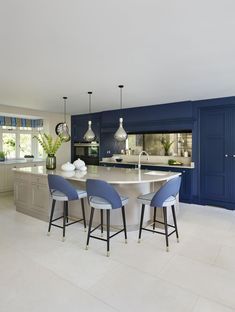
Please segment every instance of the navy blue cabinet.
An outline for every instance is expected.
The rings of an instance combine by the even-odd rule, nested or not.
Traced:
[[[224,207],[230,209],[235,209],[235,139],[235,127],[234,122],[235,114],[235,110],[233,106],[220,106],[216,108],[202,108],[200,114],[200,195],[202,203],[212,205]]]

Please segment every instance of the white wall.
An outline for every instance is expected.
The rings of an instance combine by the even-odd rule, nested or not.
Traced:
[[[9,114],[11,114],[15,116],[22,115],[26,117],[34,116],[35,117],[39,117],[43,119],[44,121],[44,132],[49,133],[55,137],[56,136],[55,131],[55,127],[58,123],[63,121],[64,117],[63,114],[57,113],[51,113],[49,112],[30,109],[11,106],[1,105],[0,103],[0,115]],[[70,161],[71,157],[71,150],[70,146],[71,142],[66,142],[68,143],[63,143],[56,155],[57,159],[57,162],[58,166],[67,161]],[[69,127],[71,130],[70,116],[71,115],[67,115],[66,120]]]

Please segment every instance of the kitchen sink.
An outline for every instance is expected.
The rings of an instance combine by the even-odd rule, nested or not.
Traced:
[[[167,172],[157,171],[150,171],[143,174],[150,175],[156,175],[163,176],[167,174]]]

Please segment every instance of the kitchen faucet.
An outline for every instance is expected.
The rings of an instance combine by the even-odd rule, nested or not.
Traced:
[[[145,154],[146,156],[147,154],[147,160],[149,160],[149,154],[145,151],[143,151],[139,153],[138,167],[139,171],[141,168],[141,164],[140,159],[141,161],[141,156]]]

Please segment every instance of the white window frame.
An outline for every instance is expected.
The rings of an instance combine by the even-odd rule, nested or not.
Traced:
[[[3,133],[14,133],[16,136],[16,159],[23,158],[21,157],[20,156],[20,134],[31,134],[31,152],[34,156],[34,158],[40,158],[38,154],[38,141],[35,139],[32,138],[40,133],[38,132],[43,130],[41,127],[40,129],[36,128],[25,129],[17,127],[5,127],[7,128],[0,127],[0,151],[4,150],[3,149]]]

